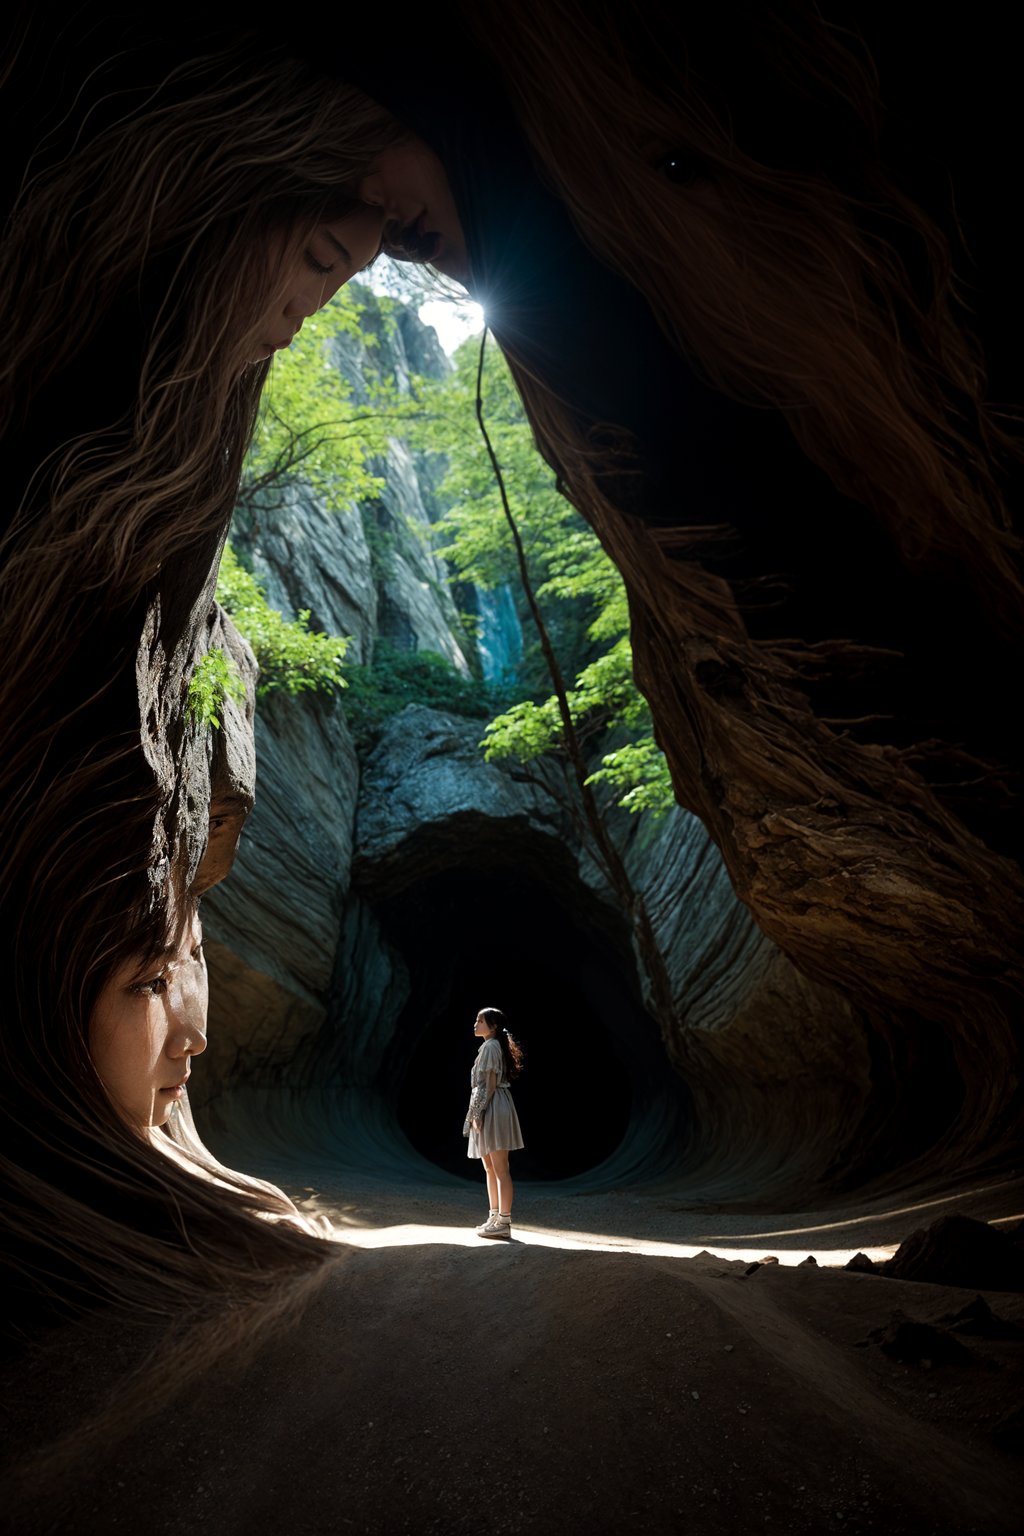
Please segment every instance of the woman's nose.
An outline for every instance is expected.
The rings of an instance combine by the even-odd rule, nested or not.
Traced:
[[[168,1042],[168,1055],[176,1059],[181,1059],[200,1054],[207,1048],[207,1039],[204,1027],[196,1021],[190,1023],[182,1022],[177,1026]]]
[[[303,321],[317,312],[333,295],[334,289],[325,284],[322,279],[318,278],[314,283],[297,288],[284,307],[284,317],[299,322],[298,329]]]
[[[184,991],[172,1002],[173,1010],[171,1025],[168,1035],[167,1054],[173,1058],[179,1059],[202,1053],[207,1047],[206,1025],[207,1003],[205,988],[196,985]]]

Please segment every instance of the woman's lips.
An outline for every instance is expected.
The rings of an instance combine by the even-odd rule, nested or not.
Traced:
[[[301,326],[287,338],[274,341],[265,340],[258,343],[261,355],[257,360],[263,360],[277,351],[286,349],[291,346]]]

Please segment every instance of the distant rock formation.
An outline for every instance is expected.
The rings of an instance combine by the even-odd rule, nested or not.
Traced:
[[[482,760],[479,723],[413,706],[391,720],[371,752],[359,760],[342,697],[268,697],[257,712],[258,797],[231,879],[204,903],[212,980],[211,1044],[195,1087],[201,1113],[228,1084],[260,1092],[316,1087],[373,1098],[373,1124],[394,1123],[417,1043],[460,998],[456,979],[428,946],[446,948],[436,916],[443,907],[455,929],[475,934],[474,877],[514,931],[526,906],[549,914],[550,952],[543,956],[544,922],[531,928],[526,966],[552,966],[559,950],[585,1013],[599,1019],[628,1068],[632,1109],[612,1169],[651,1170],[682,1157],[703,1168],[709,1191],[747,1179],[760,1192],[854,1185],[940,1145],[964,1103],[963,1068],[923,989],[912,1006],[884,970],[926,943],[911,842],[897,865],[873,864],[879,969],[854,990],[844,984],[856,946],[839,921],[850,902],[832,903],[829,891],[848,877],[845,859],[833,860],[843,809],[824,800],[801,820],[800,849],[821,821],[819,875],[792,865],[805,893],[808,944],[820,944],[807,966],[801,941],[786,955],[768,935],[790,931],[769,916],[777,897],[791,911],[795,897],[759,884],[740,903],[713,837],[695,816],[680,809],[660,823],[616,813],[613,831],[652,916],[676,1003],[674,1027],[662,1041],[640,1008],[643,981],[625,923],[552,786]],[[437,510],[432,470],[397,441],[377,469],[387,486],[374,504],[332,512],[295,484],[266,517],[251,509],[238,518],[231,538],[277,608],[311,610],[314,627],[350,634],[352,659],[367,662],[381,636],[400,649],[436,651],[468,674],[475,657],[443,570],[423,536]],[[380,327],[373,359],[347,338],[335,358],[358,395],[372,367],[396,379],[448,367],[432,333],[404,311],[397,329]],[[495,676],[514,654],[519,635],[498,602],[490,616],[492,652],[482,660]],[[977,920],[965,911],[961,961],[948,950],[933,957],[940,978],[978,949]],[[718,825],[742,784],[728,787],[712,826],[734,864],[741,821]],[[764,836],[783,850],[781,810],[764,800]],[[711,691],[708,706],[740,730],[737,699]],[[661,699],[671,678],[651,678],[654,653],[644,647],[645,684]],[[468,937],[450,940],[463,970],[473,971]],[[949,917],[935,908],[936,936]],[[756,823],[744,812],[743,839]]]

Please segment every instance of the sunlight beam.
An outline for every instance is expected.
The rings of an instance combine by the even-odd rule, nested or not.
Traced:
[[[600,1234],[580,1233],[571,1237],[561,1232],[539,1228],[526,1228],[516,1225],[513,1241],[523,1245],[569,1250],[635,1254],[644,1256],[692,1259],[702,1255],[718,1259],[749,1264],[764,1259],[770,1250],[770,1244],[755,1248],[738,1248],[719,1245],[691,1245],[615,1238]],[[501,1246],[479,1238],[475,1231],[462,1227],[420,1225],[412,1223],[380,1228],[345,1229],[337,1234],[336,1241],[352,1247],[373,1248],[444,1244],[482,1249]],[[853,1249],[810,1248],[787,1252],[783,1250],[773,1255],[781,1265],[794,1267],[811,1255],[821,1267],[840,1267],[860,1251],[876,1262],[887,1260],[896,1252],[897,1244]]]

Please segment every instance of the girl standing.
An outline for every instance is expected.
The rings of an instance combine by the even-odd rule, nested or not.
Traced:
[[[523,1054],[520,1046],[507,1030],[505,1017],[499,1009],[485,1008],[477,1014],[473,1032],[482,1042],[471,1071],[471,1096],[463,1133],[468,1139],[467,1156],[482,1158],[487,1180],[489,1211],[488,1220],[476,1229],[481,1237],[509,1240],[511,1236],[511,1214],[513,1191],[508,1159],[510,1152],[524,1146],[519,1120],[508,1084],[517,1078],[522,1070]]]

